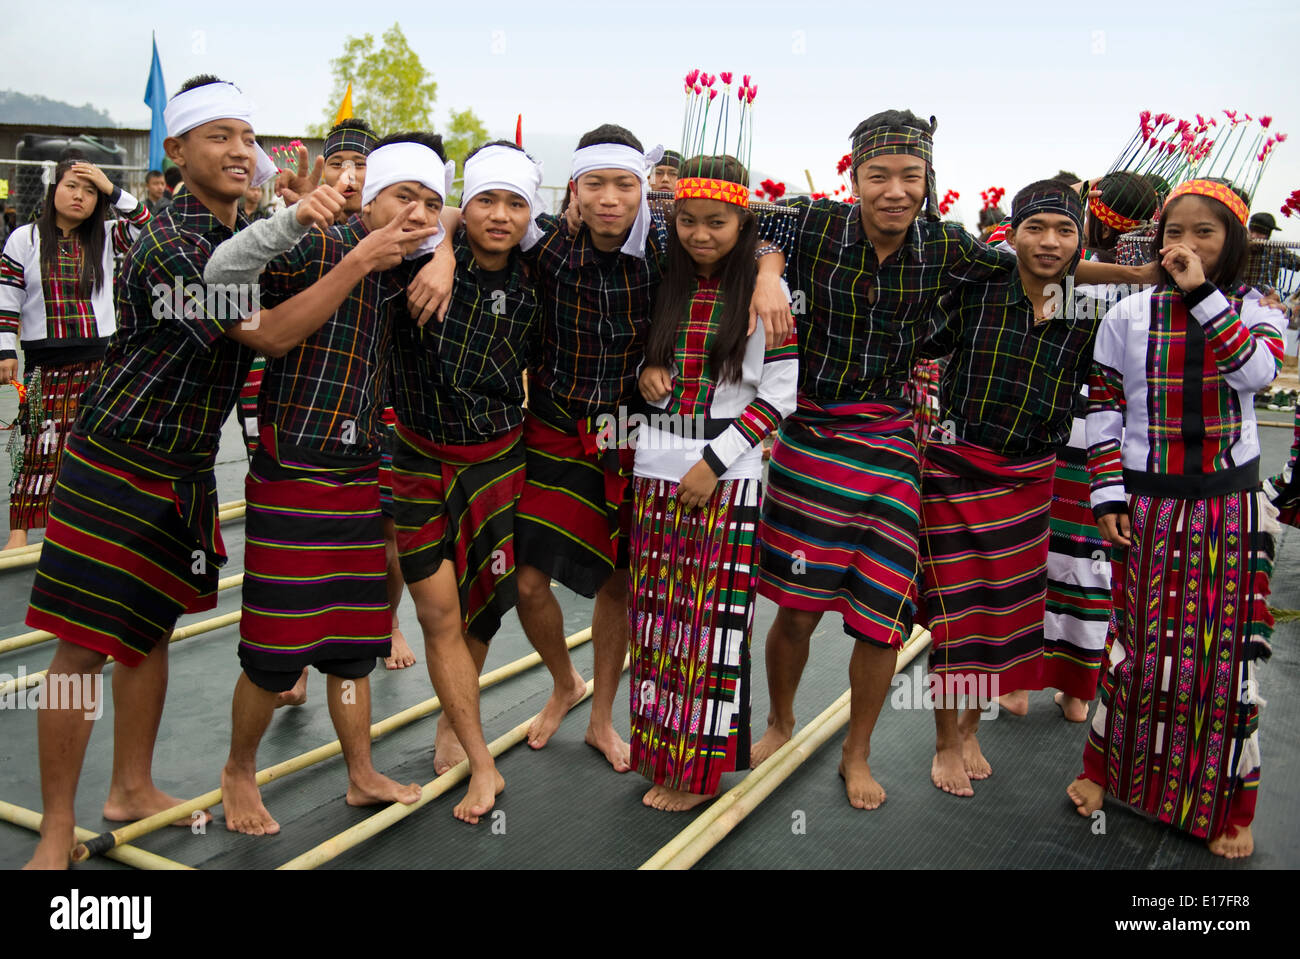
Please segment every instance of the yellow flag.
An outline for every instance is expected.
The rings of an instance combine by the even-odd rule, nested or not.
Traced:
[[[0,199],[7,199],[9,195],[9,184],[7,179],[0,179]]]
[[[346,92],[338,111],[334,119],[334,125],[353,116],[352,95],[352,89],[351,82],[349,81]]]

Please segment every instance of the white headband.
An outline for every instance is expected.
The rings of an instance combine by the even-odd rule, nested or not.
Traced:
[[[664,155],[663,145],[657,145],[644,154],[632,147],[613,143],[599,143],[576,150],[573,156],[570,180],[576,183],[579,177],[590,171],[600,169],[616,169],[625,170],[639,177],[641,182],[642,194],[639,211],[627,239],[621,248],[622,252],[641,258],[645,257],[645,244],[651,221],[647,196],[649,189],[647,174]]]
[[[172,98],[164,108],[164,120],[168,137],[178,137],[203,124],[220,119],[234,119],[243,121],[252,126],[252,103],[232,83],[218,82],[195,87]],[[261,147],[255,143],[256,163],[251,182],[253,186],[259,186],[276,175],[277,167]]]
[[[486,191],[501,189],[520,195],[529,203],[529,224],[519,247],[528,251],[541,240],[542,232],[533,218],[543,209],[539,191],[542,181],[542,165],[521,151],[498,145],[485,147],[466,162],[461,206],[466,206],[473,197]]]
[[[397,183],[416,182],[437,193],[445,203],[454,178],[455,164],[452,160],[444,164],[435,151],[419,143],[406,141],[388,144],[372,151],[367,157],[366,172],[362,190],[362,206],[370,204],[382,190]],[[432,252],[445,237],[446,232],[439,221],[437,233],[424,239],[418,248],[406,257],[410,259]]]

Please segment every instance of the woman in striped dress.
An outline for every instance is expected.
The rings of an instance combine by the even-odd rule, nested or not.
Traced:
[[[25,400],[20,404],[19,418],[24,433],[21,457],[15,464],[11,488],[9,549],[27,545],[28,530],[45,528],[50,499],[68,432],[77,414],[80,398],[102,363],[109,337],[116,329],[113,295],[114,257],[127,251],[150,215],[144,204],[112,183],[100,168],[82,160],[66,159],[58,162],[39,220],[10,234],[0,258],[0,385],[19,381],[17,347],[21,338],[25,362]],[[118,220],[105,219],[110,205],[119,212]]]
[[[636,439],[630,572],[632,604],[631,764],[653,783],[642,802],[668,812],[690,809],[717,793],[722,773],[749,766],[749,643],[757,581],[756,528],[759,516],[763,440],[796,405],[797,361],[793,337],[768,350],[762,324],[747,334],[748,304],[755,277],[756,221],[747,204],[747,171],[731,157],[699,157],[687,161],[677,183],[675,215],[669,237],[667,270],[657,298],[639,387],[652,412]]]
[[[1277,513],[1260,490],[1258,436],[1252,398],[1275,378],[1282,358],[1283,313],[1260,302],[1260,293],[1241,284],[1247,257],[1247,205],[1220,181],[1194,180],[1177,187],[1166,204],[1154,242],[1164,282],[1120,302],[1104,319],[1096,341],[1087,422],[1093,510],[1114,554],[1114,610],[1107,643],[1107,670],[1083,759],[1084,771],[1067,790],[1081,815],[1092,816],[1107,793],[1201,839],[1214,854],[1237,859],[1253,852],[1251,825],[1259,779],[1257,659],[1268,656],[1272,621],[1266,605]]]

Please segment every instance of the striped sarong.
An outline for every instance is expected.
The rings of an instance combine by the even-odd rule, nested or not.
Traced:
[[[245,482],[245,572],[239,651],[241,663],[253,669],[276,672],[296,672],[311,664],[389,656],[391,643],[391,615],[386,592],[386,558],[378,496],[377,459],[364,461],[278,443],[275,428],[263,423],[259,448]]]
[[[216,605],[217,573],[227,560],[219,530],[213,455],[163,455],[146,448],[74,432],[69,437],[51,504],[47,530],[34,581],[26,621],[29,626],[48,631],[65,640],[112,656],[126,666],[137,666],[159,642],[165,642],[180,615],[211,609]]]
[[[910,410],[887,405],[864,403],[821,408],[801,397],[798,411],[782,423],[772,452],[759,535],[762,546],[759,593],[781,606],[809,611],[842,613],[846,633],[859,639],[900,648],[911,632],[915,601],[918,522],[920,507],[918,455]]]
[[[922,467],[922,539],[923,597],[920,613],[932,631],[930,671],[942,677],[991,677],[987,687],[979,690],[981,699],[1021,689],[1041,689],[1049,514],[1056,455],[1009,458],[961,440],[934,436]],[[958,689],[944,685],[950,694]]]
[[[631,533],[632,655],[630,690],[632,767],[657,784],[706,796],[717,792],[721,775],[749,765],[750,729],[750,638],[755,600],[755,527],[759,513],[760,481],[755,479],[719,481],[708,504],[700,509],[679,511],[676,498],[677,483],[637,476],[633,479],[635,511]]]
[[[102,366],[102,357],[91,360],[61,365],[33,367],[24,378],[28,397],[20,404],[18,418],[23,430],[22,448],[13,470],[10,488],[10,530],[40,529],[46,527],[51,497],[67,440],[77,416],[81,397]]]
[[[632,515],[630,477],[635,452],[628,448],[600,448],[594,421],[590,419],[562,424],[537,412],[547,408],[548,396],[534,385],[522,428],[527,457],[525,485],[516,508],[515,554],[518,564],[533,566],[578,594],[592,598],[614,570],[628,568],[628,538]]]
[[[1133,545],[1116,553],[1113,569],[1115,610],[1108,638],[1108,666],[1084,755],[1084,776],[1104,787],[1109,794],[1195,836],[1213,839],[1229,825],[1248,826],[1253,818],[1259,775],[1257,660],[1267,656],[1273,621],[1266,605],[1273,559],[1273,537],[1280,529],[1261,492],[1240,492],[1205,500],[1182,500],[1139,495],[1129,497]]]
[[[403,577],[410,584],[433,575],[445,560],[453,562],[464,630],[486,644],[499,628],[504,615],[517,604],[514,544],[515,506],[523,488],[525,459],[520,428],[487,443],[465,446],[436,444],[398,423],[392,470],[397,544]]]
[[[1090,505],[1089,478],[1082,418],[1076,418],[1070,444],[1058,450],[1049,522],[1049,545],[1042,685],[1086,701],[1094,698],[1100,677],[1111,607],[1111,567],[1109,545],[1101,538]]]

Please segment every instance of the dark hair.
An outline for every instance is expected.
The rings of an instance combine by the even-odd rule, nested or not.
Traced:
[[[147,172],[145,178],[146,182],[150,179],[156,177],[163,177],[163,174],[160,170],[152,169]]]
[[[1160,262],[1159,252],[1165,245],[1164,239],[1170,212],[1189,196],[1196,196],[1206,202],[1225,229],[1225,240],[1213,272],[1205,278],[1225,293],[1234,289],[1243,282],[1250,251],[1250,241],[1247,229],[1227,206],[1217,199],[1196,194],[1184,194],[1168,202],[1159,221],[1149,254],[1150,258],[1157,261],[1159,273],[1164,284],[1171,287],[1176,285],[1172,277]]]
[[[613,124],[603,124],[583,135],[578,142],[578,149],[602,143],[613,143],[629,146],[640,152],[644,152],[644,148],[641,142],[628,130],[621,126]]]
[[[175,166],[170,166],[163,174],[165,182],[169,189],[174,191],[183,181],[183,174],[179,167]]]
[[[185,81],[172,99],[180,94],[201,86],[217,83],[227,82],[211,74],[200,74]]]
[[[1068,186],[1072,186],[1076,183],[1080,182],[1081,178],[1074,173],[1069,171],[1061,170],[1053,177],[1047,178],[1064,184]]]
[[[753,213],[738,206],[733,208],[740,219],[740,230],[736,245],[719,265],[719,292],[723,307],[718,333],[709,356],[709,368],[717,382],[739,381],[748,340],[748,309],[757,272],[754,254],[758,243],[757,221]],[[666,266],[654,305],[646,349],[647,363],[669,367],[674,359],[679,328],[688,316],[697,268],[677,236],[675,217],[669,222]],[[710,177],[743,184],[748,184],[749,172],[732,156],[691,157],[682,164],[682,177]]]
[[[327,135],[331,134],[340,130],[351,129],[360,130],[371,134],[377,137],[376,133],[367,121],[361,118],[351,117],[342,120],[335,124],[328,130]]]
[[[1155,187],[1144,177],[1123,170],[1106,175],[1092,186],[1101,191],[1101,202],[1118,214],[1130,219],[1144,221],[1151,219],[1159,203]],[[1086,245],[1091,251],[1114,251],[1121,233],[1104,223],[1095,214],[1087,217]]]
[[[373,149],[377,150],[381,147],[397,143],[410,142],[419,144],[433,150],[438,156],[441,161],[446,162],[446,156],[442,136],[422,131],[405,131],[391,134],[379,140]]]
[[[1157,197],[1157,206],[1163,203],[1171,191],[1172,187],[1166,179],[1156,174],[1149,173],[1141,175],[1153,189]]]
[[[104,222],[109,200],[108,195],[98,191],[94,209],[73,231],[80,247],[81,259],[79,274],[76,281],[76,291],[79,296],[88,297],[99,290],[104,280],[103,267],[105,236]],[[77,158],[65,157],[56,166],[54,176],[46,194],[44,205],[32,228],[39,233],[41,250],[40,256],[42,276],[48,278],[54,277],[57,267],[60,232],[56,222],[55,196],[58,186],[76,162]]]
[[[978,228],[982,230],[993,228],[1007,218],[1006,214],[1000,206],[995,205],[980,210],[977,220]]]
[[[527,155],[526,151],[513,141],[504,139],[497,139],[499,140],[490,141],[483,143],[473,148],[465,157],[465,163],[481,151],[489,147],[495,146],[504,147],[516,150]]]

